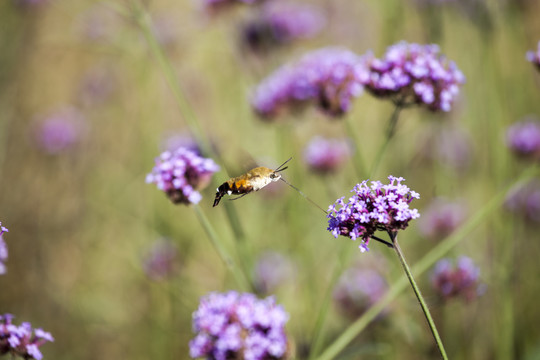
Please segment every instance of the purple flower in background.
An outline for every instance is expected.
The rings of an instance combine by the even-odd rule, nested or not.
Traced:
[[[514,124],[509,127],[506,135],[507,145],[513,152],[522,157],[536,160],[540,160],[540,122],[537,118],[531,117],[529,118]]]
[[[314,102],[319,109],[329,116],[336,117],[343,115],[350,109],[352,99],[359,96],[363,91],[361,79],[365,77],[367,73],[363,59],[350,51],[342,48],[324,48],[307,54],[296,63],[283,66],[261,82],[255,90],[251,103],[256,113],[265,119],[271,119],[284,110],[294,110],[305,105],[309,102]]]
[[[348,140],[332,139],[327,139],[317,136],[310,141],[304,150],[304,159],[311,170],[317,173],[326,174],[337,171],[350,157],[352,152],[352,147]]]
[[[451,260],[447,259],[442,259],[437,263],[431,276],[431,282],[434,289],[442,300],[448,300],[452,298],[461,297],[468,301],[470,301],[481,295],[484,289],[479,283],[479,269],[469,257],[462,256],[457,259],[455,266]]]
[[[193,330],[197,335],[189,343],[191,358],[198,358],[203,357],[210,360],[243,359],[249,360],[286,359],[288,347],[285,326],[289,316],[280,305],[276,305],[274,298],[270,296],[262,301],[252,294],[246,293],[240,294],[234,291],[224,293],[211,293],[202,298],[198,309],[193,313]]]
[[[245,24],[242,30],[242,39],[244,44],[250,49],[257,52],[269,49],[275,46],[286,44],[294,41],[298,39],[303,39],[312,37],[319,33],[325,25],[326,20],[321,11],[312,5],[283,2],[267,2],[258,17]]]
[[[296,268],[290,258],[278,252],[266,252],[260,256],[255,266],[254,273],[254,282],[258,292],[265,294],[272,293],[281,285],[294,278],[296,274]]]
[[[47,342],[53,342],[54,340],[51,334],[40,329],[33,330],[30,323],[24,322],[19,326],[14,325],[12,322],[13,316],[9,314],[0,315],[0,355],[11,353],[12,356],[19,356],[27,360],[32,359],[41,360],[43,356],[38,348]]]
[[[540,180],[535,179],[523,185],[512,188],[507,195],[505,203],[506,208],[515,213],[521,215],[527,220],[535,222],[540,222]]]
[[[384,296],[388,287],[387,283],[383,277],[375,270],[356,267],[353,267],[346,270],[339,279],[333,293],[333,297],[336,304],[341,312],[348,317],[355,319],[364,313]]]
[[[466,213],[463,204],[456,202],[452,202],[442,198],[435,198],[424,212],[422,217],[419,221],[418,226],[420,233],[425,237],[432,239],[441,239],[449,235],[464,221]]]
[[[400,184],[405,179],[389,176],[390,184],[384,185],[378,181],[372,181],[370,187],[367,180],[355,186],[351,192],[356,193],[345,204],[344,197],[337,200],[334,205],[329,206],[328,213],[329,224],[327,228],[336,238],[340,235],[350,237],[353,241],[360,237],[362,242],[359,246],[362,252],[368,251],[368,242],[377,230],[384,231],[392,235],[396,234],[398,230],[405,229],[410,220],[420,217],[418,210],[408,207],[413,199],[419,199],[419,194],[411,190],[406,185]]]
[[[76,109],[71,107],[67,107],[59,110],[42,119],[37,121],[35,125],[34,132],[36,143],[42,150],[50,154],[57,154],[72,148],[80,141],[85,130],[85,120],[83,115]]]
[[[161,240],[154,243],[147,253],[143,262],[143,268],[146,274],[151,280],[158,281],[163,280],[172,276],[178,271],[179,265],[178,250],[176,246],[169,241],[165,240]]]
[[[540,71],[540,40],[538,43],[538,47],[536,51],[528,51],[526,54],[526,59],[530,62],[534,64],[538,71],[539,69]]]
[[[409,44],[403,41],[388,48],[383,59],[371,58],[368,62],[370,73],[369,78],[364,84],[367,90],[375,96],[383,98],[390,98],[396,103],[405,106],[416,104],[424,105],[431,111],[450,111],[452,103],[459,92],[459,86],[465,82],[465,77],[453,62],[447,60],[439,54],[439,47],[435,45],[429,45]]]
[[[151,173],[146,176],[146,182],[156,184],[157,188],[165,192],[171,201],[176,204],[197,204],[202,198],[201,194],[197,191],[207,186],[211,178],[212,174],[220,169],[218,165],[211,159],[201,157],[197,153],[185,148],[177,148],[176,150],[163,152],[155,161],[156,164]]]
[[[442,164],[456,171],[464,171],[468,169],[474,154],[471,137],[469,133],[463,128],[453,125],[438,123],[431,127],[426,127],[422,136],[423,140],[418,140],[418,155],[420,160],[438,164]]]
[[[9,231],[6,227],[2,226],[0,221],[0,275],[2,275],[6,273],[6,267],[4,263],[7,260],[8,256],[8,249],[6,244],[3,238],[3,234],[6,232],[10,232]]]

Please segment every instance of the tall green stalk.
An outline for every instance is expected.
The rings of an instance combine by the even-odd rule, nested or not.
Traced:
[[[417,285],[413,275],[400,247],[397,240],[397,234],[390,234],[394,248],[397,254],[401,264],[405,271],[407,277],[418,300],[429,326],[435,341],[443,359],[447,360],[448,358],[441,339],[438,332],[428,307]]]

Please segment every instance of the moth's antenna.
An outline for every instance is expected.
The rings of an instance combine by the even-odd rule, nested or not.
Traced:
[[[293,158],[291,157],[287,160],[277,168],[273,171],[275,172],[279,172],[284,170],[288,168],[289,167],[282,167],[286,164]]]
[[[312,200],[299,189],[285,180],[284,180],[282,176],[280,179],[281,180],[294,189],[307,200],[318,208],[326,214],[328,214],[329,213]],[[286,161],[288,162],[290,159]],[[282,167],[284,165],[283,163]]]

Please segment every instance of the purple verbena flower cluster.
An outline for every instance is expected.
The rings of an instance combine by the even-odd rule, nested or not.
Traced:
[[[452,202],[442,198],[435,198],[423,213],[423,215],[418,224],[419,232],[426,237],[435,240],[444,238],[454,231],[465,219],[465,210],[463,204],[459,202]]]
[[[347,316],[356,319],[364,313],[384,296],[387,290],[388,286],[384,278],[376,271],[372,269],[366,269],[357,267],[353,267],[346,270],[339,279],[333,293],[334,300],[342,313]]]
[[[328,139],[318,136],[310,141],[304,150],[304,160],[312,171],[321,174],[328,174],[336,171],[350,158],[352,151],[352,147],[349,141],[337,139]]]
[[[9,231],[6,227],[2,226],[0,221],[0,275],[2,275],[6,273],[6,267],[4,263],[7,259],[8,255],[8,249],[6,244],[3,239],[3,235],[5,232],[9,232]]]
[[[404,41],[389,47],[381,60],[372,56],[368,62],[370,77],[364,84],[367,90],[375,96],[383,98],[390,98],[396,103],[405,106],[415,104],[424,105],[432,111],[450,111],[452,103],[459,92],[459,86],[465,82],[465,77],[453,61],[448,61],[439,54],[439,47],[433,44],[429,45],[410,44]]]
[[[455,266],[451,260],[447,259],[442,259],[436,264],[431,277],[431,282],[434,289],[443,300],[448,300],[457,297],[461,297],[468,301],[472,300],[483,293],[483,287],[479,283],[479,275],[480,271],[478,267],[474,264],[473,260],[465,256],[462,256],[457,259]]]
[[[507,195],[505,203],[506,208],[513,212],[522,216],[527,220],[537,223],[540,222],[540,180],[535,179],[523,185],[512,188]]]
[[[156,164],[151,173],[146,176],[146,182],[156,184],[157,188],[165,192],[171,201],[176,204],[197,204],[202,198],[201,194],[197,191],[207,186],[211,178],[212,174],[220,169],[218,165],[211,159],[201,157],[196,153],[185,148],[177,148],[176,150],[163,152],[155,161]]]
[[[344,203],[344,196],[328,207],[328,214],[329,224],[327,228],[336,238],[340,235],[350,237],[353,241],[360,237],[362,242],[359,246],[362,252],[368,251],[368,242],[377,230],[385,231],[393,236],[398,230],[405,229],[408,225],[410,220],[421,217],[417,209],[411,209],[409,205],[413,199],[419,199],[419,194],[411,190],[405,185],[400,183],[405,180],[400,177],[389,176],[390,184],[384,185],[378,181],[372,181],[370,187],[367,180],[355,186],[352,192],[356,194],[349,198],[348,202]]]
[[[540,160],[540,121],[537,119],[532,117],[516,123],[508,128],[506,136],[507,140],[507,146],[516,154],[522,157],[536,160]]]
[[[256,52],[270,49],[275,46],[286,44],[298,39],[302,39],[309,38],[317,34],[325,26],[326,20],[322,13],[316,7],[305,4],[299,4],[277,1],[279,2],[270,2],[265,5],[259,15],[244,25],[242,31],[242,41],[245,46]]]
[[[526,54],[526,58],[529,62],[533,63],[538,70],[540,70],[540,42],[539,40],[537,50],[535,51],[528,51]]]
[[[313,101],[319,109],[328,115],[335,117],[341,116],[350,109],[352,99],[360,95],[363,91],[361,80],[365,73],[365,67],[363,59],[359,56],[348,50],[340,48],[323,48],[307,54],[294,64],[288,64],[280,68],[263,81],[255,90],[252,100],[252,105],[257,114],[266,119],[271,119],[286,109],[294,110]]]
[[[286,359],[288,347],[285,331],[285,324],[288,319],[288,315],[280,305],[276,305],[273,297],[269,297],[263,300],[258,299],[255,295],[247,293],[240,294],[234,291],[224,293],[211,293],[202,298],[198,310],[193,313],[193,329],[197,336],[190,341],[190,357],[195,358],[203,357],[210,360],[242,359],[247,360]]]
[[[33,330],[31,324],[27,322],[23,322],[20,326],[17,326],[12,323],[13,316],[10,314],[0,315],[0,355],[7,354],[12,354],[12,356],[19,356],[27,360],[32,359],[41,360],[43,357],[39,349],[40,346],[47,342],[53,342],[54,340],[51,334],[40,329]]]

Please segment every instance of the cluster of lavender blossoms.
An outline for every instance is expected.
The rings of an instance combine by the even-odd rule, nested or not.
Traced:
[[[348,140],[332,139],[328,139],[318,136],[310,141],[304,150],[304,160],[313,172],[321,174],[327,174],[335,172],[349,159],[352,153],[352,146]]]
[[[404,41],[389,47],[382,59],[375,58],[372,54],[368,55],[369,77],[364,83],[365,89],[377,97],[390,98],[397,104],[404,106],[416,104],[423,105],[433,111],[450,111],[452,103],[459,92],[459,86],[465,82],[465,77],[453,61],[449,61],[439,54],[439,47],[434,44],[428,45],[410,44]]]
[[[7,259],[8,255],[8,249],[6,244],[3,239],[3,234],[10,231],[6,228],[7,227],[2,226],[0,221],[0,275],[2,275],[6,273],[6,267],[4,263]]]
[[[534,64],[536,68],[540,71],[540,40],[538,43],[538,47],[536,51],[528,51],[526,54],[526,59],[530,62]]]
[[[286,359],[288,347],[285,331],[285,324],[288,319],[288,315],[280,305],[276,305],[274,298],[270,297],[260,300],[252,294],[245,293],[241,294],[234,291],[224,293],[211,293],[202,298],[198,309],[193,313],[193,329],[197,336],[189,342],[191,358],[205,358],[209,360],[243,359],[247,360]]]
[[[409,205],[413,199],[419,199],[419,194],[411,190],[405,185],[400,183],[405,180],[401,177],[389,176],[390,184],[384,185],[378,181],[372,181],[370,187],[367,180],[355,186],[351,192],[355,193],[346,203],[343,196],[328,208],[328,214],[329,224],[327,228],[336,238],[340,235],[350,237],[353,241],[360,237],[363,242],[358,246],[362,252],[369,251],[368,242],[377,230],[384,231],[394,237],[398,230],[405,229],[408,225],[410,220],[421,217],[417,209],[411,209]]]
[[[442,259],[437,263],[431,276],[431,282],[434,289],[442,300],[448,300],[452,298],[461,297],[468,301],[471,301],[483,293],[484,287],[479,284],[479,276],[480,270],[471,259],[465,256],[462,256],[457,259],[455,266],[451,260],[447,259]]]
[[[242,31],[242,41],[245,46],[253,51],[257,52],[273,48],[273,47],[290,43],[298,39],[304,39],[312,37],[319,33],[325,25],[326,20],[322,13],[316,7],[305,4],[298,4],[278,1],[278,2],[267,2],[259,15],[244,25]]]
[[[146,183],[155,183],[158,189],[164,191],[171,201],[176,204],[197,204],[202,198],[201,194],[197,191],[207,186],[210,181],[212,174],[220,169],[218,165],[211,159],[202,157],[193,151],[185,148],[177,148],[176,150],[163,152],[155,161],[156,164],[151,173],[146,176]]]
[[[441,239],[452,233],[465,219],[465,209],[463,204],[459,202],[454,202],[441,198],[435,198],[423,213],[423,215],[418,224],[419,232],[425,237],[435,240]]]
[[[40,346],[47,342],[53,342],[54,340],[51,334],[40,329],[33,330],[31,324],[27,322],[23,322],[20,326],[17,326],[12,323],[13,316],[10,314],[0,315],[0,355],[10,354],[14,357],[19,356],[27,360],[32,359],[41,360],[43,357],[39,349]]]
[[[334,290],[333,295],[334,300],[337,305],[339,310],[345,315],[353,319],[357,318],[366,312],[372,306],[380,300],[386,293],[388,286],[384,278],[376,270],[356,267],[352,267],[345,271],[340,278]]]
[[[364,61],[361,57],[348,50],[340,48],[324,48],[308,53],[295,63],[285,65],[269,76],[256,88],[251,102],[256,113],[265,119],[271,119],[284,110],[294,110],[302,107],[310,102],[314,102],[319,109],[330,116],[337,117],[342,115],[350,109],[352,99],[362,94],[363,88],[361,80],[366,75]]]
[[[516,123],[508,128],[506,136],[507,142],[507,146],[517,155],[524,158],[536,160],[540,160],[540,121],[535,118],[531,117]]]

